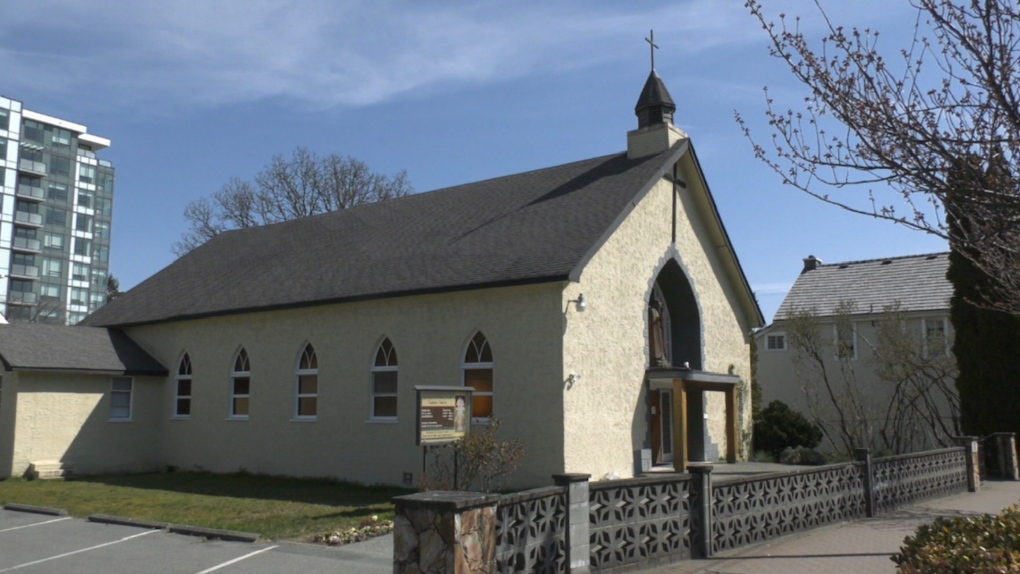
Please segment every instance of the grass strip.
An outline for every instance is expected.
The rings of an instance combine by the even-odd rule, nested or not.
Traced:
[[[243,473],[227,474],[177,472],[128,475],[95,476],[52,480],[30,480],[15,478],[0,481],[0,504],[17,503],[66,509],[72,516],[83,517],[93,514],[104,514],[215,529],[259,533],[264,539],[311,541],[316,534],[356,527],[374,515],[381,520],[391,520],[393,516],[392,498],[411,492],[397,487],[360,485],[329,480],[275,477]]]

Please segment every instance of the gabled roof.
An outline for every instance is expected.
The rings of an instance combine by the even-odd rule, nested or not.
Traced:
[[[224,233],[200,246],[86,318],[83,324],[95,326],[125,326],[245,312],[470,289],[561,281],[578,280],[585,265],[635,205],[686,154],[696,164],[687,139],[661,153],[634,159],[616,154],[396,199],[288,222]],[[761,316],[734,254],[737,285],[743,285],[752,315]],[[722,227],[713,202],[707,198],[712,220],[705,223],[711,228]]]
[[[853,301],[855,305],[853,314],[881,313],[886,307],[899,303],[899,310],[908,312],[946,310],[953,292],[952,285],[945,277],[948,266],[948,253],[929,254],[818,265],[815,269],[802,272],[777,311],[773,321],[789,319],[796,312],[813,311],[822,316],[833,314],[836,307],[843,301]]]
[[[167,376],[167,369],[119,330],[91,327],[38,324],[34,323],[13,323],[0,326],[0,360],[8,371],[58,371],[121,375],[154,376]]]

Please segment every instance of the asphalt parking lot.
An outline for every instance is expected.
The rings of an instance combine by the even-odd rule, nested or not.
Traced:
[[[385,536],[357,544],[334,548],[290,543],[250,543],[213,540],[140,527],[95,523],[81,519],[2,509],[0,513],[0,572],[61,574],[66,573],[101,572],[110,574],[147,572],[192,574],[221,573],[263,573],[296,572],[319,574],[392,573],[392,536]]]

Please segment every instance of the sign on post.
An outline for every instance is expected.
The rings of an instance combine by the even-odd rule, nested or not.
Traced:
[[[417,404],[417,430],[416,445],[431,445],[448,443],[463,438],[470,430],[472,398],[473,388],[458,386],[416,386]]]

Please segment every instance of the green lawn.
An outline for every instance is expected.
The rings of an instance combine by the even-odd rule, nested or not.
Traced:
[[[369,487],[326,480],[299,479],[242,474],[227,475],[183,472],[85,477],[66,480],[29,480],[14,478],[0,481],[0,505],[10,502],[66,509],[73,516],[82,517],[97,513],[205,527],[257,533],[268,539],[308,540],[315,534],[357,526],[375,514],[381,520],[393,519],[392,497],[411,492],[400,488],[379,486]]]

